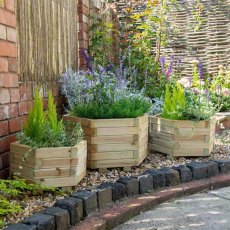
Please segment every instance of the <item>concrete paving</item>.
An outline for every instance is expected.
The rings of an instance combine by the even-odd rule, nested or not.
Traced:
[[[113,229],[116,230],[182,230],[230,230],[230,187],[225,188],[214,191],[210,191],[206,193],[192,195],[186,197],[162,204],[150,211],[142,213],[129,221]]]

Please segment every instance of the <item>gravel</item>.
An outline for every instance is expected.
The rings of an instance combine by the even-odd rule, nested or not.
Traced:
[[[215,143],[213,151],[209,157],[178,158],[171,160],[167,159],[166,155],[160,153],[154,152],[150,152],[148,156],[139,167],[133,167],[130,172],[126,172],[122,171],[122,168],[111,169],[107,170],[107,173],[100,173],[96,170],[88,170],[87,174],[74,190],[83,189],[90,186],[97,185],[103,182],[112,181],[116,180],[122,176],[135,176],[143,172],[148,169],[157,169],[163,167],[167,167],[176,166],[194,161],[206,161],[214,159],[230,159],[230,148],[229,141],[230,129],[228,132],[228,136],[225,136],[225,142],[227,139],[227,143],[223,143],[223,134],[217,134]],[[53,206],[56,200],[64,198],[63,196],[54,196],[51,194],[43,197],[42,196],[26,197],[22,200],[12,200],[11,202],[17,203],[23,207],[23,209],[20,213],[8,215],[3,217],[3,221],[7,223],[15,223],[19,222],[23,219],[48,207]]]

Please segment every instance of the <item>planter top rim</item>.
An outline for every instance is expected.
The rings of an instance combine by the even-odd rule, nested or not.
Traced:
[[[106,120],[104,121],[113,120],[126,120],[135,119],[147,116],[149,116],[146,112],[144,115],[136,117],[137,118],[110,118],[106,119],[106,118],[99,119],[95,119],[89,118],[79,117],[69,114],[63,115],[63,117],[71,117],[81,119],[89,120],[93,120],[97,121],[99,120],[101,121]]]
[[[33,150],[38,150],[53,149],[68,149],[76,147],[80,144],[86,143],[86,140],[81,140],[80,142],[73,146],[69,146],[55,147],[48,147],[36,148],[32,148],[31,146],[23,144],[22,143],[21,145],[19,140],[11,143],[10,142],[10,146],[13,145],[18,145],[25,148],[29,148]]]
[[[207,120],[196,120],[198,121],[194,120],[183,120],[169,119],[160,117],[161,114],[157,114],[155,115],[148,115],[151,117],[157,117],[161,119],[170,121],[181,122],[192,122],[196,123],[201,122],[210,122],[210,121],[215,119],[216,121],[216,115],[209,118],[211,119]]]

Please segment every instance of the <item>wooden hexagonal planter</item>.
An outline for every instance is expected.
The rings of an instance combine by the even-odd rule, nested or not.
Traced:
[[[88,168],[95,169],[101,169],[117,167],[126,167],[137,166],[145,159],[147,155],[148,135],[148,114],[137,118],[111,119],[91,119],[79,118],[68,115],[64,116],[64,120],[70,120],[73,122],[80,122],[84,131],[85,138],[88,144],[87,147],[88,154],[87,159],[87,164]]]
[[[84,176],[85,176],[86,172],[87,146],[86,141],[83,140],[76,145],[71,147],[63,147],[45,148],[31,149],[29,146],[20,144],[17,140],[17,142],[11,143],[10,148],[10,173],[19,173],[19,176],[33,182],[49,186],[58,187],[73,186],[77,185]]]
[[[159,152],[164,153],[171,157],[181,157],[204,156],[209,156],[213,148],[215,137],[215,127],[216,121],[214,117],[209,121],[202,121],[178,120],[173,120],[161,118],[160,116],[149,116],[149,149]]]

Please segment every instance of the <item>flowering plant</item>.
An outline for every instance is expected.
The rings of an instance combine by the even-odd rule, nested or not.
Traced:
[[[84,49],[83,51],[87,63],[88,71],[82,71],[74,72],[70,70],[63,74],[60,81],[61,83],[61,91],[66,97],[72,114],[76,116],[90,118],[107,118],[136,117],[142,115],[150,110],[152,105],[150,99],[145,97],[143,91],[138,91],[133,87],[131,87],[129,82],[126,77],[128,70],[130,75],[130,70],[124,67],[121,60],[120,66],[116,68],[112,64],[104,68],[101,66],[92,66],[90,58]]]

